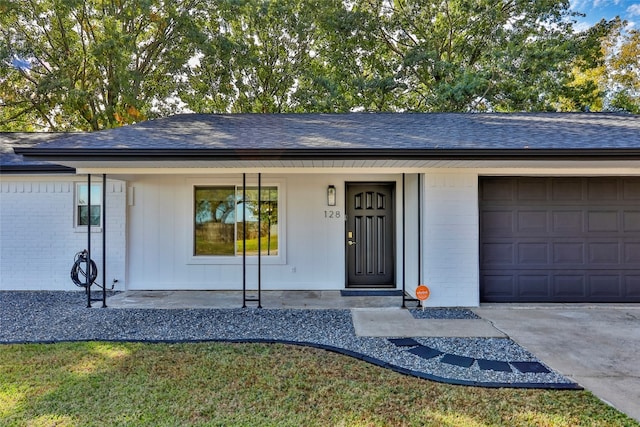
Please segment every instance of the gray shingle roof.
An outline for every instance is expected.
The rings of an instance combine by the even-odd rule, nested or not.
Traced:
[[[151,152],[169,150],[173,153],[186,152],[218,152],[238,150],[253,150],[257,153],[270,151],[320,153],[325,152],[353,154],[360,150],[406,152],[425,151],[440,153],[481,150],[612,150],[625,149],[640,150],[640,116],[608,113],[527,113],[505,114],[415,113],[351,113],[339,114],[184,114],[91,133],[77,134],[44,142],[37,146],[40,155],[57,152],[62,157],[80,152],[94,156]]]
[[[69,172],[73,169],[55,165],[49,162],[37,160],[27,160],[21,155],[15,153],[13,148],[31,148],[42,142],[69,135],[61,133],[27,132],[0,132],[0,172]]]
[[[54,148],[162,149],[231,149],[246,148],[259,149],[314,148],[409,148],[413,149],[432,148],[450,149],[535,148],[640,148],[640,117],[632,115],[592,113],[577,114],[570,113],[472,114],[438,113],[427,114],[413,113],[353,113],[347,114],[235,114],[224,115],[204,114],[185,114],[143,122],[128,126],[54,140],[40,146]]]

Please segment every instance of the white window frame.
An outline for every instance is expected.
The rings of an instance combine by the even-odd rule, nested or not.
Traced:
[[[221,177],[208,179],[191,179],[187,180],[189,195],[189,204],[187,217],[190,224],[188,228],[190,232],[186,264],[223,265],[231,265],[242,264],[243,257],[241,253],[236,255],[194,255],[195,239],[195,187],[217,187],[234,186],[242,189],[242,179]],[[276,178],[270,177],[266,179],[263,177],[261,185],[265,187],[276,187],[278,191],[277,201],[278,205],[278,255],[264,255],[260,256],[262,265],[277,265],[286,264],[286,202],[286,182],[284,178]],[[257,180],[253,176],[247,177],[246,188],[257,188]],[[250,265],[257,265],[258,255],[246,255],[246,262]]]
[[[78,212],[81,205],[79,198],[82,187],[87,187],[87,182],[76,182],[74,189],[74,205],[73,224],[76,231],[81,232],[86,232],[88,225],[83,225],[79,224],[79,216]],[[91,225],[91,232],[101,232],[104,219],[104,207],[102,203],[102,193],[104,189],[101,183],[92,183],[90,187],[98,188],[100,194],[96,201],[94,196],[90,199],[93,206],[100,205],[100,218],[99,225]]]

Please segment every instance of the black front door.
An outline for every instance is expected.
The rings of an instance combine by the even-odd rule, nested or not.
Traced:
[[[346,202],[347,216],[346,231],[347,287],[386,288],[395,287],[394,226],[394,189],[395,183],[347,183],[346,188],[347,204]]]

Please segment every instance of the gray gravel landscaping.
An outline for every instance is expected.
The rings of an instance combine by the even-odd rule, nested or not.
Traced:
[[[384,338],[355,336],[350,310],[342,309],[315,310],[238,308],[234,309],[128,309],[98,308],[86,309],[86,296],[81,292],[0,292],[0,343],[19,343],[73,341],[128,341],[173,342],[206,341],[278,342],[308,345],[340,352],[411,375],[457,384],[467,384],[494,387],[563,388],[577,388],[576,384],[553,371],[542,373],[523,373],[514,368],[510,373],[480,369],[476,360],[469,368],[441,362],[441,356],[425,359],[409,352],[410,346],[399,346]],[[507,362],[538,362],[535,357],[510,339],[493,338],[414,338],[418,345],[427,346],[444,354]]]
[[[419,319],[480,319],[477,315],[470,310],[465,308],[428,308],[413,308],[408,310],[414,318]]]

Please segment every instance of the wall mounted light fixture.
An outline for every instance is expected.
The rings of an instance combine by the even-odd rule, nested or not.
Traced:
[[[327,205],[330,206],[336,206],[336,189],[334,185],[329,185],[327,189]]]

